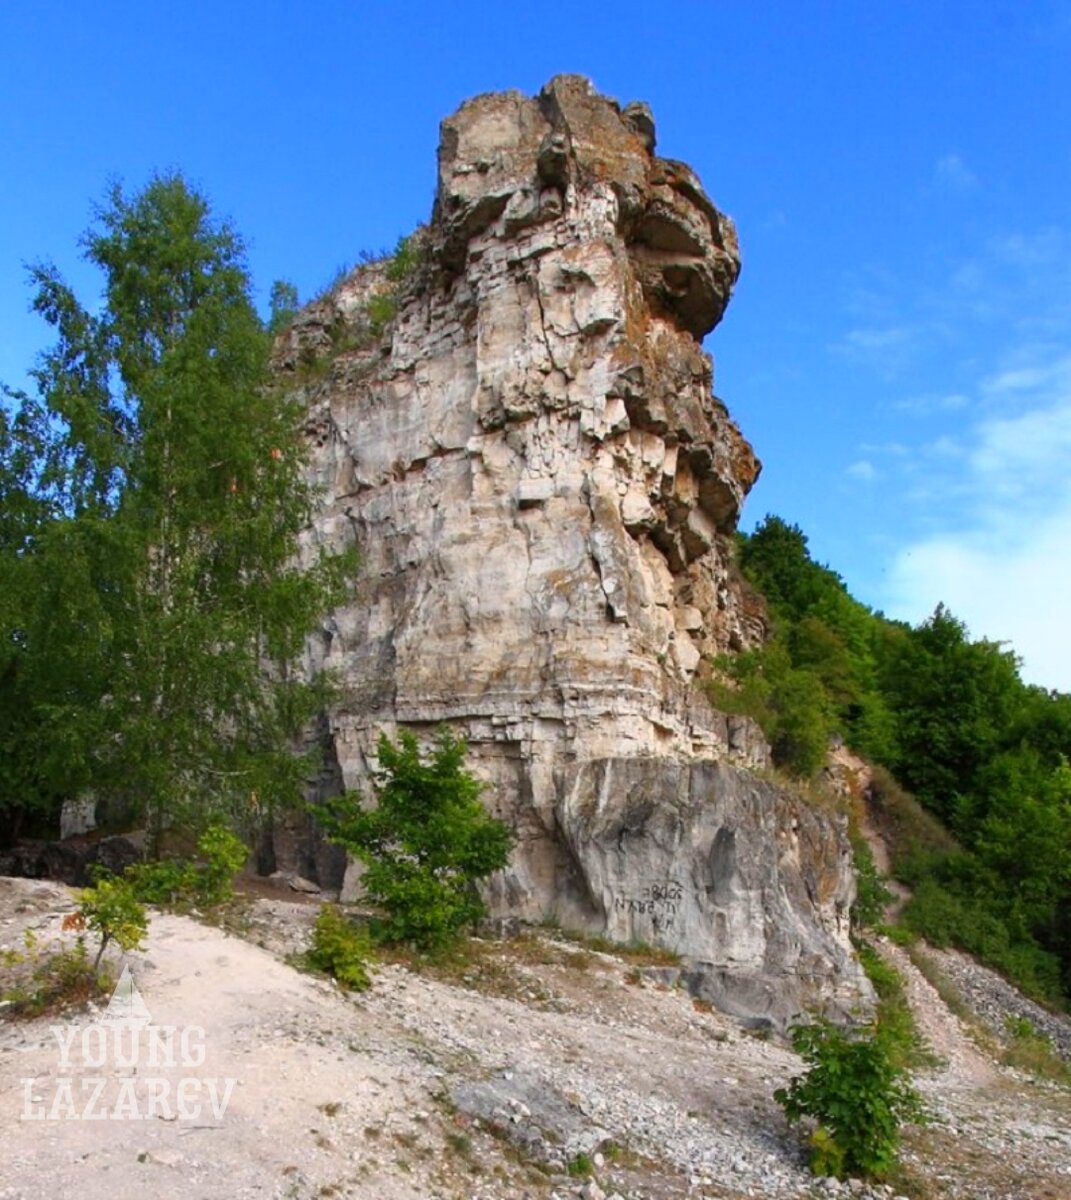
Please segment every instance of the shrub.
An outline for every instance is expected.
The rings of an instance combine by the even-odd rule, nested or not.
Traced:
[[[423,248],[419,233],[415,233],[411,235],[400,237],[385,270],[386,279],[393,284],[401,284],[416,271],[423,259]]]
[[[103,991],[110,981],[103,975],[97,976],[89,966],[84,934],[79,932],[73,947],[57,947],[55,943],[42,943],[32,929],[27,929],[23,936],[23,950],[0,950],[0,965],[11,970],[11,977],[0,991],[0,1000],[5,1008],[5,1016],[20,1016],[35,1017],[48,1010],[82,1002]],[[64,929],[84,930],[85,920],[77,913],[64,918]]]
[[[197,846],[200,861],[180,858],[166,859],[136,865],[127,869],[125,875],[141,902],[176,907],[191,906],[214,907],[227,901],[233,896],[233,880],[248,858],[248,849],[236,835],[220,823],[212,823],[200,836]]]
[[[124,951],[139,949],[147,932],[148,920],[144,906],[138,898],[131,883],[123,878],[100,878],[93,887],[86,889],[81,893],[79,911],[89,929],[100,934],[101,942],[93,967],[95,973],[108,943],[114,941]]]
[[[306,955],[307,965],[331,975],[347,990],[365,991],[372,983],[368,971],[368,961],[371,955],[371,945],[367,934],[346,918],[336,905],[323,905],[320,910],[314,927],[312,943]]]
[[[397,309],[397,298],[391,290],[373,294],[369,299],[366,306],[366,312],[370,330],[375,336],[379,335],[394,317]]]
[[[824,1021],[792,1028],[792,1044],[810,1068],[805,1076],[793,1078],[788,1088],[779,1089],[773,1094],[791,1122],[810,1116],[818,1123],[810,1138],[811,1170],[821,1175],[882,1177],[895,1165],[902,1121],[924,1119],[922,1103],[903,1068],[895,1065],[887,1040],[878,1034],[845,1031]]]
[[[245,843],[224,825],[212,824],[204,832],[198,840],[198,850],[204,861],[198,866],[199,881],[198,886],[199,900],[208,905],[216,905],[229,900],[233,895],[233,881],[244,866],[249,853]]]
[[[893,894],[886,885],[884,877],[878,872],[870,846],[858,830],[852,829],[850,833],[857,888],[855,901],[852,908],[852,923],[857,928],[873,928],[883,920],[886,909],[893,899]]]
[[[571,1178],[592,1176],[594,1170],[594,1163],[590,1156],[583,1152],[578,1152],[566,1165],[566,1172]]]
[[[937,947],[955,945],[1004,973],[1026,994],[1048,1002],[1058,1002],[1063,995],[1059,959],[1039,946],[1025,931],[1013,929],[1005,915],[998,910],[999,901],[969,891],[953,877],[947,883],[933,878],[923,878],[903,910],[903,923]]]
[[[422,758],[414,735],[403,731],[396,746],[384,736],[378,743],[377,808],[362,810],[360,797],[352,793],[327,802],[317,813],[333,839],[366,865],[362,881],[365,896],[382,909],[384,918],[372,923],[372,931],[381,941],[413,944],[422,949],[437,949],[449,944],[466,924],[473,923],[487,911],[474,885],[507,864],[511,842],[509,829],[486,812],[478,799],[483,785],[464,769],[465,743],[443,730],[427,760]]]

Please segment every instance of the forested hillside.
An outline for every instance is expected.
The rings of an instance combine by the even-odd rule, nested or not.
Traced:
[[[880,814],[900,826],[894,842],[894,874],[915,891],[902,917],[909,926],[938,944],[956,944],[1000,968],[1036,995],[1060,1001],[1071,982],[1071,696],[1023,683],[1014,652],[1001,643],[971,639],[963,623],[941,605],[917,628],[889,620],[851,597],[838,574],[812,560],[803,531],[772,515],[751,535],[739,537],[739,563],[748,578],[767,598],[774,633],[765,647],[719,663],[732,684],[714,684],[718,703],[755,716],[771,739],[777,765],[806,778],[822,765],[830,736],[840,734],[853,749],[888,771],[877,773],[873,799]],[[921,819],[901,790],[906,788],[939,823]]]

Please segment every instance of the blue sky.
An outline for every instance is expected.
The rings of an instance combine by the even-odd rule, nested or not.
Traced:
[[[1071,691],[1071,2],[1063,0],[721,2],[515,5],[396,3],[98,3],[5,5],[0,13],[0,179],[0,379],[18,385],[48,333],[29,311],[23,263],[51,257],[86,298],[98,285],[78,259],[76,242],[110,178],[138,188],[155,169],[181,168],[245,234],[261,299],[279,276],[311,295],[363,249],[388,247],[430,212],[438,121],[472,93],[511,87],[533,94],[555,72],[581,71],[619,100],[647,99],[657,117],[660,153],[688,161],[739,227],[745,264],[733,304],[706,346],[715,354],[717,387],[766,465],[744,513],[748,528],[770,510],[804,527],[816,556],[839,571],[860,600],[914,622],[943,600],[977,635],[1012,642],[1031,681]]]

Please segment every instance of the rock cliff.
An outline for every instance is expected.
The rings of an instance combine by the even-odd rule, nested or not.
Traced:
[[[711,655],[752,645],[764,635],[762,608],[734,572],[730,548],[740,506],[760,464],[712,389],[712,362],[699,343],[724,312],[740,266],[736,234],[687,165],[655,156],[655,124],[646,104],[616,105],[580,77],[562,76],[533,98],[512,92],[476,97],[442,123],[435,211],[401,263],[365,265],[303,311],[277,347],[278,368],[306,392],[315,475],[327,498],[311,537],[334,545],[356,540],[362,560],[355,600],[332,618],[310,651],[311,666],[337,669],[345,694],[325,724],[334,784],[362,785],[378,732],[450,723],[469,739],[471,766],[488,782],[487,803],[518,832],[511,869],[490,888],[494,912],[665,944],[694,962],[693,985],[730,1010],[782,1020],[807,1002],[850,1004],[864,989],[846,938],[853,880],[843,828],[753,773],[767,764],[768,748],[750,722],[715,712],[696,683]]]

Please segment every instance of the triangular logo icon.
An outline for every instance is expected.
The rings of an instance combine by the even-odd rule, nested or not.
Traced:
[[[151,1022],[151,1015],[137,987],[128,965],[125,965],[101,1020],[109,1023],[131,1025],[143,1025]]]

